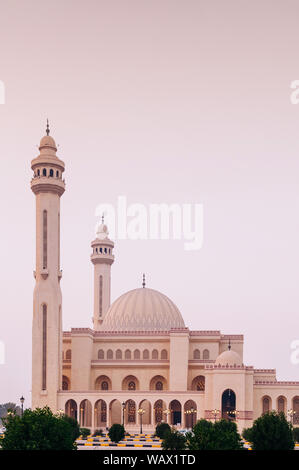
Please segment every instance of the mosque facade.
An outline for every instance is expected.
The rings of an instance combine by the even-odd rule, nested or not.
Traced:
[[[164,421],[179,428],[190,428],[200,417],[214,421],[222,418],[235,420],[240,430],[252,425],[254,419],[271,410],[283,411],[295,425],[299,425],[299,382],[277,381],[275,369],[258,369],[243,362],[244,335],[225,335],[217,330],[209,331],[191,330],[185,325],[183,317],[173,301],[159,291],[147,288],[144,280],[141,287],[125,293],[110,304],[111,268],[114,261],[114,242],[110,240],[107,226],[102,222],[91,245],[91,261],[94,272],[94,306],[92,327],[76,328],[64,332],[62,328],[62,296],[60,284],[62,273],[60,266],[60,199],[66,189],[63,174],[65,167],[64,162],[56,155],[57,147],[47,128],[47,134],[40,140],[40,155],[30,162],[33,173],[31,188],[36,198],[36,258],[32,339],[32,408],[48,405],[54,412],[62,410],[79,421],[80,425],[93,429],[105,429],[115,423],[123,423],[128,431],[138,431],[142,423],[144,431],[151,432],[158,423]]]

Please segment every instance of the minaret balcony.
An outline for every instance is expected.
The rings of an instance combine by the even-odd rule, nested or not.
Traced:
[[[93,264],[113,264],[114,260],[114,255],[102,253],[99,254],[97,253],[91,255],[91,260]]]
[[[31,179],[31,188],[34,194],[37,194],[41,192],[48,192],[57,194],[60,196],[64,193],[65,189],[65,180],[60,178],[45,176],[37,176]]]

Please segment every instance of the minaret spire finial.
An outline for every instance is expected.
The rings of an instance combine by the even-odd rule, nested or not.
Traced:
[[[102,224],[104,224],[104,212],[102,215]]]
[[[228,350],[231,350],[231,346],[230,337],[229,340]]]
[[[143,279],[142,286],[144,289],[146,285],[145,278],[145,274],[143,274]]]
[[[49,135],[50,131],[49,126],[49,122],[47,118],[47,124],[46,131],[47,137]]]

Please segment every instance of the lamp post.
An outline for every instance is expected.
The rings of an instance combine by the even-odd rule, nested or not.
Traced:
[[[23,394],[20,399],[21,407],[21,416],[23,417],[24,408],[24,404],[25,398],[24,399]]]
[[[232,410],[227,412],[228,416],[233,417],[231,418],[236,420],[238,419],[239,411],[235,410]]]
[[[138,409],[138,413],[140,416],[140,434],[142,434],[142,417],[145,412],[145,410],[141,408]]]
[[[213,409],[215,410],[212,410],[212,412],[214,416],[214,422],[216,422],[217,418],[217,416],[220,412],[221,411],[217,409]]]
[[[291,409],[287,411],[287,413],[290,417],[291,424],[293,425],[294,416],[296,413],[296,411],[292,409]]]
[[[166,423],[170,424],[168,422],[168,417],[170,413],[171,415],[171,410],[169,409],[164,410],[163,412],[166,416]]]
[[[126,406],[125,402],[122,402],[122,424],[124,428],[124,420],[125,406]]]
[[[196,409],[192,408],[190,410],[191,416],[191,420],[192,428],[193,430],[194,422],[193,424],[194,420],[193,417],[194,417],[197,411]]]
[[[80,426],[82,427],[84,426],[83,419],[83,412],[84,410],[82,406],[80,409]]]

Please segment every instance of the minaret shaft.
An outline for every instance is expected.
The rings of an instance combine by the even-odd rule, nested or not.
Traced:
[[[31,183],[31,188],[36,197],[36,262],[35,277],[36,281],[33,298],[32,351],[32,408],[41,407],[48,405],[53,411],[57,411],[57,392],[61,390],[62,374],[62,296],[60,286],[61,273],[60,266],[60,198],[64,191],[65,185],[62,175],[64,168],[64,164],[56,155],[56,145],[51,136],[47,135],[41,140],[40,149],[40,155],[32,161],[31,166],[34,173]]]
[[[110,306],[111,300],[111,266],[114,261],[114,257],[113,252],[114,244],[108,237],[108,231],[107,226],[102,223],[99,228],[97,234],[97,238],[91,243],[92,251],[91,260],[94,265],[94,301],[93,324],[93,328],[96,330],[100,330],[104,318]]]

